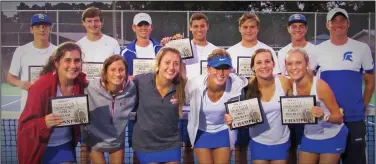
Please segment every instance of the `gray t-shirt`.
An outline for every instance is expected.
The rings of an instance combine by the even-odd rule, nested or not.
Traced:
[[[174,101],[170,101],[176,98],[176,90],[174,85],[163,98],[159,93],[156,87],[155,78],[155,73],[149,73],[145,74],[136,75],[134,79],[135,84],[137,89],[139,98],[138,103],[136,120],[133,132],[132,144],[135,151],[142,152],[150,152],[167,150],[176,148],[180,147],[180,134],[178,126],[179,119],[178,108],[178,104]]]

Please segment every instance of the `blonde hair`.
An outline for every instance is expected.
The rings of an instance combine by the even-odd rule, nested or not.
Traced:
[[[231,60],[231,56],[230,55],[225,49],[219,48],[220,49],[216,49],[211,52],[208,56],[207,60],[208,60],[217,56],[225,56],[230,58]]]
[[[179,71],[177,75],[173,80],[173,84],[178,86],[176,88],[176,93],[178,101],[178,111],[180,119],[182,116],[182,105],[183,107],[185,97],[184,90],[187,80],[183,76],[184,67],[181,56],[180,52],[177,49],[169,47],[165,47],[161,49],[160,49],[156,56],[154,67],[155,74],[159,73],[159,67],[162,59],[165,55],[167,52],[171,52],[177,54],[179,57],[180,64],[179,69]]]
[[[260,24],[260,20],[257,15],[251,12],[247,12],[245,13],[240,17],[238,21],[239,25],[239,27],[247,20],[252,20],[256,21],[257,25],[258,28]]]
[[[288,55],[295,53],[299,53],[303,55],[304,57],[304,59],[307,65],[309,64],[309,56],[307,52],[302,48],[298,47],[297,47],[290,49],[287,53],[286,57],[285,58],[285,62],[287,57],[288,57]]]

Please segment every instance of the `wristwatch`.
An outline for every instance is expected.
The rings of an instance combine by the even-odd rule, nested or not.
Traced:
[[[325,116],[321,117],[321,121],[323,121],[327,122],[329,120],[330,114],[325,114],[323,115]]]

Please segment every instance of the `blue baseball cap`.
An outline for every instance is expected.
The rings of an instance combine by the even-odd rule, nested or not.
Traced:
[[[304,15],[300,14],[294,14],[289,17],[288,25],[291,25],[293,23],[300,22],[305,24],[305,25],[307,24],[306,17]]]
[[[231,58],[226,56],[216,56],[208,60],[208,62],[207,66],[214,67],[212,68],[217,68],[224,65],[228,66],[232,68],[232,65]]]
[[[46,14],[44,14],[38,13],[40,14],[36,14],[32,16],[31,21],[31,26],[33,26],[37,24],[47,24],[52,25],[52,23],[49,18]]]

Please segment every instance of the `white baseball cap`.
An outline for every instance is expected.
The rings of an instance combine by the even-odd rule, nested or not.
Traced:
[[[150,24],[152,24],[152,21],[150,15],[146,13],[139,13],[135,15],[133,19],[133,23],[134,25],[138,25],[140,22],[145,21],[149,23]]]
[[[348,12],[347,14],[346,10],[339,8],[334,8],[330,10],[327,15],[327,22],[328,22],[333,19],[333,17],[336,15],[334,14],[340,13],[344,15],[347,19],[349,19]]]

